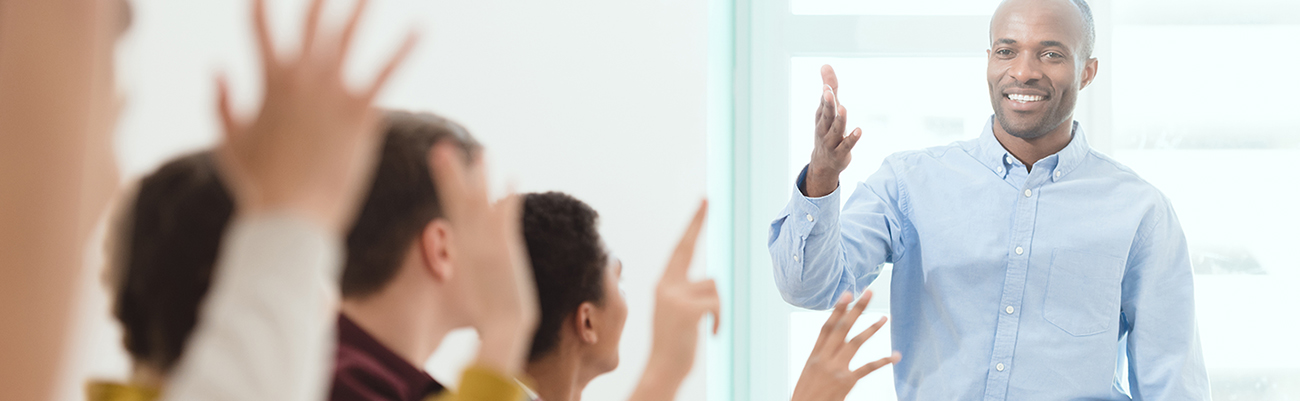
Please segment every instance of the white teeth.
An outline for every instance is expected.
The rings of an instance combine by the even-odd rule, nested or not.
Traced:
[[[1044,100],[1043,96],[1032,95],[1014,94],[1008,94],[1007,97],[1011,100],[1022,102],[1032,102]]]

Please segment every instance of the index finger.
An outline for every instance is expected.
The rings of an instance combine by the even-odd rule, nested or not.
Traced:
[[[668,265],[665,269],[664,274],[664,278],[676,278],[685,279],[690,266],[698,237],[706,218],[708,204],[707,200],[702,200],[689,226],[676,247]]]

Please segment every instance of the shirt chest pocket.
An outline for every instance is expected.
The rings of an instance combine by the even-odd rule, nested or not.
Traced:
[[[1057,249],[1053,253],[1043,309],[1045,320],[1074,336],[1086,336],[1105,332],[1118,320],[1122,278],[1125,262],[1122,258],[1069,249]]]

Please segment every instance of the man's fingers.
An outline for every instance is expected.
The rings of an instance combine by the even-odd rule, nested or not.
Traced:
[[[338,54],[339,60],[345,60],[352,44],[354,35],[370,0],[356,0],[354,7],[341,33]]]
[[[305,22],[303,36],[303,42],[300,57],[305,59],[309,59],[308,54],[314,54],[316,37],[317,37],[320,23],[324,9],[324,0],[311,0]]]
[[[392,57],[378,75],[367,92],[364,98],[367,104],[372,103],[379,93],[396,70],[409,56],[418,42],[418,35],[413,29],[406,37],[398,50]]]
[[[665,269],[663,279],[685,279],[690,267],[698,237],[706,218],[707,214],[708,200],[702,200],[690,224],[677,245],[668,265]]]
[[[838,93],[838,79],[832,67],[828,64],[822,66],[820,71],[822,78],[823,84],[829,87],[834,93],[837,99]]]
[[[270,36],[266,13],[266,9],[265,0],[253,0],[253,20],[256,39],[257,40],[259,53],[262,58],[264,69],[269,72],[273,67],[278,66],[278,61],[275,52],[275,46],[273,41]]]
[[[818,109],[815,135],[820,138],[826,135],[830,129],[831,124],[834,122],[836,116],[834,102],[829,91],[823,91],[822,99]]]
[[[855,379],[860,379],[880,368],[889,364],[896,363],[901,360],[901,356],[898,352],[894,352],[891,356],[880,359],[867,364],[853,371]]]
[[[861,128],[855,128],[855,130],[843,139],[840,144],[836,147],[836,151],[842,153],[849,153],[860,139],[862,135]]]

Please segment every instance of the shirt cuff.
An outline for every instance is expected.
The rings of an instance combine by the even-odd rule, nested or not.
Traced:
[[[837,185],[836,189],[829,194],[821,197],[808,197],[802,192],[808,170],[806,165],[799,175],[794,188],[789,210],[790,220],[788,224],[793,224],[794,232],[813,234],[820,234],[828,228],[831,224],[817,224],[822,222],[829,223],[837,222],[840,211],[840,202],[841,186]]]

